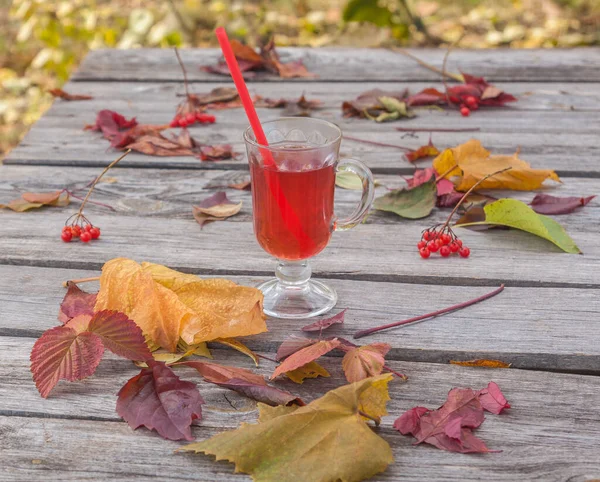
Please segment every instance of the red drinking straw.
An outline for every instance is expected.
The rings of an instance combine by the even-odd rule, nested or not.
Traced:
[[[214,30],[218,40],[224,57],[248,118],[258,144],[262,146],[269,146],[251,98],[234,54],[226,32],[222,26]],[[294,234],[300,244],[300,253],[311,253],[315,245],[314,241],[306,234],[295,212],[288,202],[277,178],[267,171],[266,179],[271,192],[278,204],[286,228]],[[271,152],[267,149],[259,148],[266,167],[276,168]]]

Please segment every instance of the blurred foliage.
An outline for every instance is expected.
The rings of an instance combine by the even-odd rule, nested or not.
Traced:
[[[52,101],[46,90],[62,85],[89,49],[185,46],[203,47],[216,45],[212,32],[216,25],[226,25],[231,35],[254,45],[275,33],[277,45],[307,45],[316,47],[325,45],[370,46],[447,44],[460,39],[459,47],[474,48],[505,46],[530,48],[600,44],[600,0],[261,0],[56,0],[0,0],[0,157],[19,141],[32,123],[48,108]]]

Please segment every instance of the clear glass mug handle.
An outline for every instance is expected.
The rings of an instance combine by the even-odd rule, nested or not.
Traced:
[[[374,198],[374,182],[372,174],[369,168],[363,162],[353,159],[343,159],[338,162],[337,168],[337,172],[351,172],[358,176],[362,183],[362,196],[359,204],[353,213],[348,217],[340,219],[336,218],[334,226],[334,231],[344,231],[353,228],[363,220],[367,214],[370,208]]]

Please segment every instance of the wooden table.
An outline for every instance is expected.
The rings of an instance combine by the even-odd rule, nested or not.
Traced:
[[[373,480],[588,480],[600,478],[600,243],[598,235],[600,204],[597,200],[578,212],[558,218],[584,252],[583,256],[564,254],[545,241],[518,231],[460,232],[472,251],[470,259],[420,260],[414,247],[423,228],[448,214],[439,210],[429,219],[412,222],[375,212],[366,223],[347,233],[335,234],[330,246],[313,262],[314,275],[331,283],[339,293],[338,308],[348,308],[345,325],[331,332],[346,337],[361,328],[410,317],[475,297],[504,282],[508,288],[494,299],[447,316],[364,339],[391,343],[390,366],[409,375],[408,383],[393,382],[388,415],[378,432],[392,445],[396,462]],[[179,443],[166,441],[144,429],[133,432],[115,413],[115,393],[137,370],[130,362],[107,355],[94,376],[80,383],[61,383],[46,401],[36,392],[29,370],[29,353],[37,336],[55,324],[64,280],[96,275],[105,261],[120,256],[160,263],[202,276],[225,276],[240,283],[254,284],[271,275],[275,263],[259,248],[252,233],[250,193],[233,191],[227,195],[245,203],[239,215],[201,230],[191,216],[191,204],[210,195],[209,184],[246,175],[246,160],[203,163],[193,158],[155,158],[133,153],[108,175],[117,181],[99,184],[93,199],[114,205],[116,213],[91,205],[87,211],[104,232],[100,241],[86,245],[59,241],[60,227],[74,208],[47,208],[23,214],[0,211],[0,480],[242,480],[229,463],[215,463],[210,456],[173,454]],[[477,136],[494,153],[512,153],[520,145],[522,157],[535,167],[556,168],[564,184],[547,192],[576,196],[600,194],[600,49],[453,52],[447,68],[481,75],[519,98],[519,102],[504,109],[482,110],[465,119],[455,112],[421,111],[415,120],[385,124],[341,117],[340,103],[372,87],[416,90],[440,83],[438,76],[399,54],[383,50],[315,49],[281,49],[283,60],[302,58],[318,79],[285,81],[264,74],[251,83],[252,92],[271,97],[297,97],[301,93],[324,101],[327,108],[316,115],[339,124],[348,135],[417,147],[427,142],[428,133],[404,137],[394,127],[481,127],[480,133],[434,133],[433,140],[438,147],[449,147]],[[95,95],[89,102],[56,102],[0,167],[0,200],[8,201],[22,192],[82,187],[116,156],[101,135],[81,130],[102,109],[112,109],[145,123],[165,123],[172,117],[178,94],[182,92],[181,74],[171,50],[97,51],[90,53],[64,90]],[[513,406],[505,415],[489,416],[478,433],[497,454],[478,455],[451,454],[428,446],[412,446],[412,439],[393,430],[391,422],[405,410],[416,405],[439,407],[452,386],[484,387],[491,379],[498,383]],[[206,402],[202,424],[193,430],[199,440],[257,417],[254,402],[226,391],[200,381],[200,390]],[[344,140],[342,154],[364,159],[382,183],[393,187],[414,170],[399,151]],[[247,119],[239,109],[217,112],[218,123],[191,131],[199,140],[230,143],[243,152],[241,135]],[[228,83],[230,79],[203,73],[196,67],[217,60],[217,50],[182,51],[196,93]],[[323,362],[333,378],[280,384],[309,401],[344,381],[335,354]],[[269,333],[247,339],[249,347],[271,355],[284,338],[298,330],[302,323],[269,319]],[[494,370],[456,367],[447,363],[450,359],[495,358],[512,363],[512,370]],[[249,360],[236,352],[215,349],[216,360],[250,368]],[[337,191],[335,204],[341,211],[356,202],[356,191]],[[441,66],[443,50],[416,51],[422,59]],[[262,120],[279,117],[279,110],[259,109]],[[274,368],[270,362],[263,362],[258,371],[268,375]],[[533,193],[511,193],[520,199],[531,200]]]

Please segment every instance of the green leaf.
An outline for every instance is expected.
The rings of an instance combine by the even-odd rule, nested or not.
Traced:
[[[400,189],[392,191],[378,198],[374,201],[373,208],[382,211],[392,212],[402,217],[412,219],[419,219],[428,216],[436,204],[437,196],[437,190],[435,180],[433,177],[427,182],[411,189]]]
[[[363,190],[363,184],[359,176],[350,171],[341,171],[336,173],[336,177],[335,182],[336,186],[344,189],[353,190]]]
[[[485,217],[485,221],[468,223],[457,225],[462,227],[467,226],[488,224],[505,226],[525,231],[545,239],[551,242],[567,253],[576,254],[580,254],[581,250],[577,246],[571,237],[567,234],[562,226],[551,218],[543,215],[538,214],[524,203],[514,199],[500,199],[484,207]]]
[[[347,22],[368,22],[376,25],[380,27],[387,27],[393,25],[392,17],[392,13],[388,8],[380,6],[376,0],[350,0],[344,9],[343,14],[343,20]]]

